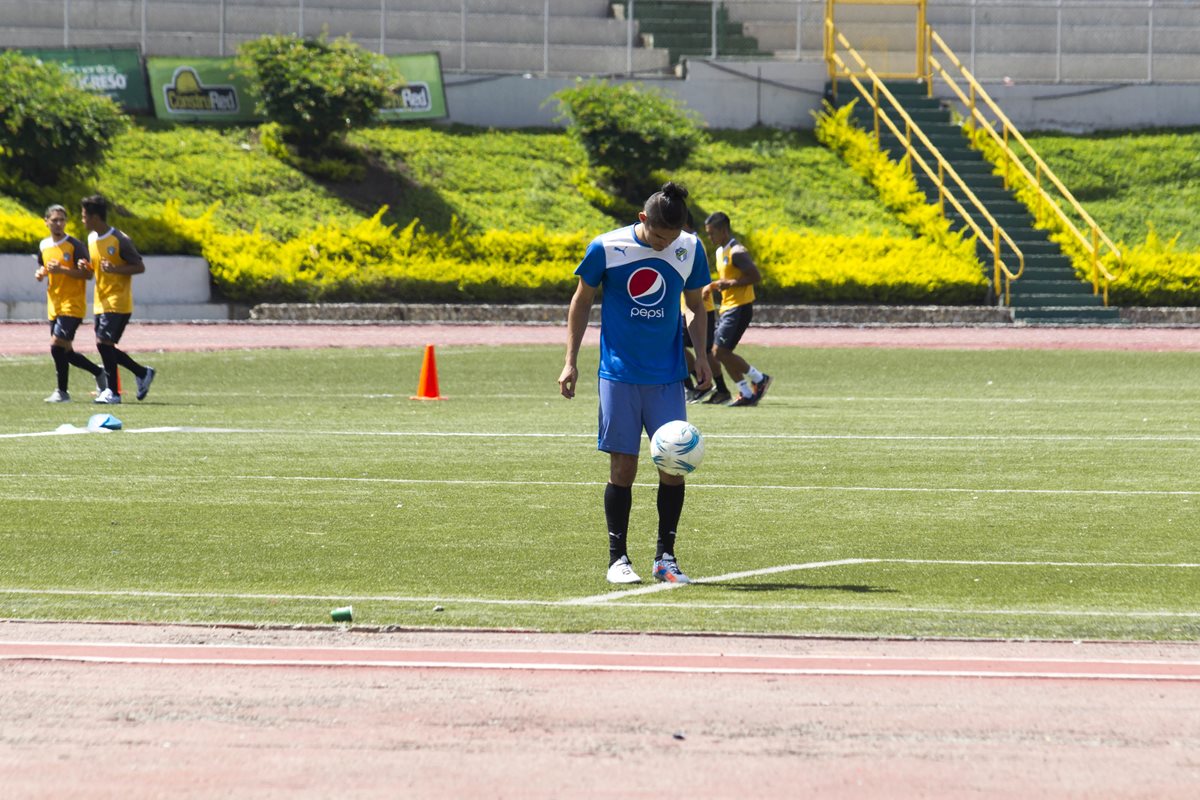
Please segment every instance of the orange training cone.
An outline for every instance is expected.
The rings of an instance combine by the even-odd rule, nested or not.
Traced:
[[[434,346],[431,344],[426,346],[418,384],[417,395],[409,398],[413,400],[445,400],[439,394],[436,360],[434,350]]]

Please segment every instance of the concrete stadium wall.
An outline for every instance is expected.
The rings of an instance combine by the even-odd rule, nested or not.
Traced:
[[[685,62],[686,79],[661,78],[640,81],[678,99],[699,114],[711,129],[741,129],[761,125],[789,128],[813,128],[813,111],[820,108],[827,76],[824,61],[713,61],[692,59]],[[1089,131],[1157,127],[1184,127],[1200,125],[1200,83],[1120,84],[1091,85],[989,81],[983,86],[1019,128],[1033,130]],[[573,83],[572,78],[532,76],[447,76],[446,90],[450,122],[497,127],[547,127],[556,125],[557,105],[551,98],[556,91]],[[934,91],[940,98],[953,99],[949,89],[940,86]]]
[[[204,320],[244,318],[249,312],[232,305],[212,301],[210,273],[207,262],[199,257],[146,255],[147,271],[134,277],[135,318],[142,320]],[[46,284],[33,279],[36,263],[31,255],[0,254],[0,320],[33,320],[46,318]],[[91,309],[92,286],[89,281],[88,296],[89,313]]]

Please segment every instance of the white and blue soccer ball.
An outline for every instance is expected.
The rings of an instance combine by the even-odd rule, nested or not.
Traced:
[[[698,468],[704,457],[704,440],[699,430],[693,425],[684,420],[674,420],[663,425],[652,435],[650,447],[652,460],[661,471],[670,475],[681,476],[689,475]]]

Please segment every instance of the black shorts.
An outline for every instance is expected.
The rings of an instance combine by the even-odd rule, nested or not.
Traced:
[[[707,334],[706,339],[710,348],[713,345],[717,314],[715,311],[707,311],[706,316],[706,324]],[[684,345],[688,348],[694,348],[686,323],[684,326]]]
[[[95,335],[97,342],[105,341],[115,344],[119,342],[132,314],[112,313],[101,313],[95,315]]]
[[[753,317],[753,303],[735,307],[721,314],[717,327],[714,341],[715,345],[730,351],[735,349]]]
[[[51,336],[57,338],[69,341],[73,341],[75,335],[79,325],[82,321],[81,318],[68,316],[59,316],[50,320]]]

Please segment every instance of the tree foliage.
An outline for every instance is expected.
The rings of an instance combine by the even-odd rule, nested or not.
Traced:
[[[337,150],[350,129],[369,124],[385,105],[400,79],[386,59],[363,49],[346,37],[328,40],[323,36],[315,39],[284,35],[268,35],[239,46],[238,65],[251,76],[258,94],[258,110],[280,126],[285,141],[294,146],[305,156],[321,156]]]
[[[569,123],[568,131],[584,148],[595,178],[602,184],[607,183],[617,195],[640,206],[645,194],[660,183],[654,172],[681,167],[704,139],[695,116],[676,101],[654,90],[633,84],[612,85],[603,81],[588,81],[558,92],[553,96],[560,103],[561,117]]]
[[[124,128],[128,120],[112,99],[78,88],[69,75],[58,65],[45,63],[14,51],[0,52],[0,164],[9,176],[42,184],[55,182],[62,174],[72,171],[89,171],[102,161],[115,136]]]

